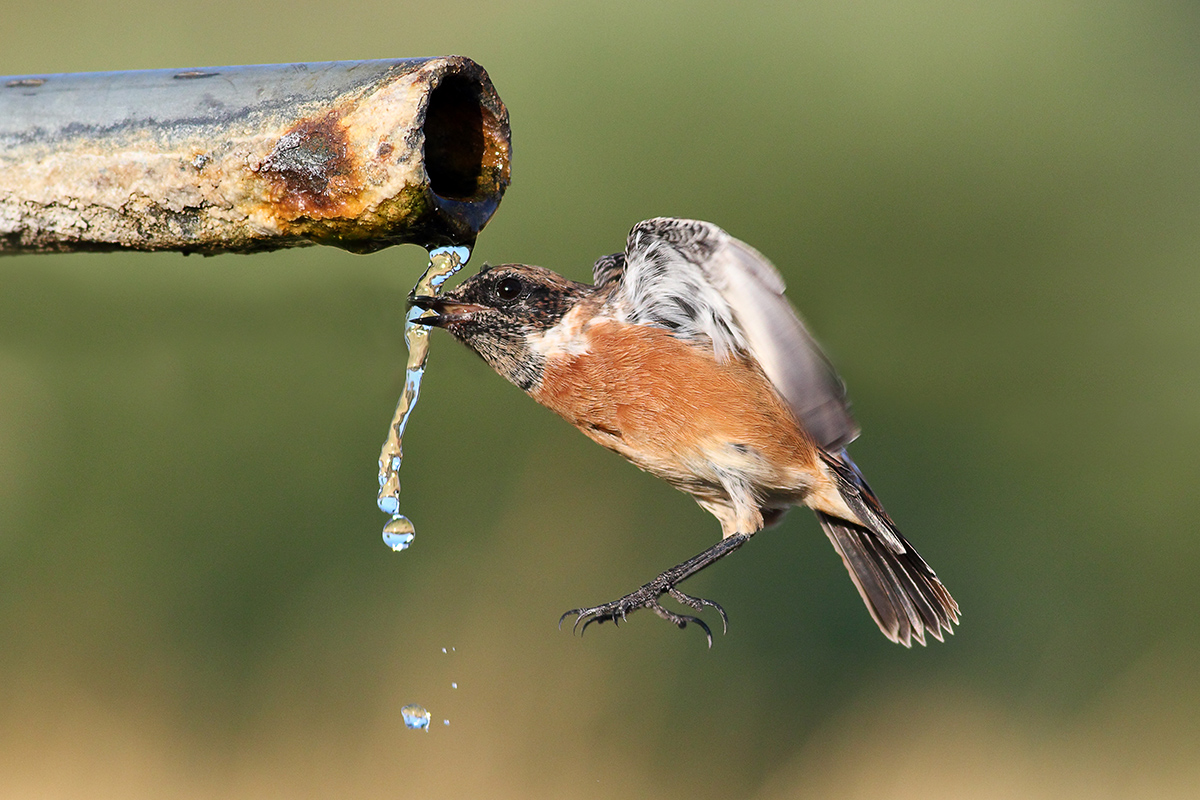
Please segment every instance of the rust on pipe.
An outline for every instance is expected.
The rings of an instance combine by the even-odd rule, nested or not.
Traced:
[[[27,76],[0,78],[0,254],[78,251],[139,250],[197,253],[252,252],[318,243],[368,253],[398,243],[470,245],[496,209],[509,182],[511,142],[507,111],[483,68],[463,56],[437,58]]]

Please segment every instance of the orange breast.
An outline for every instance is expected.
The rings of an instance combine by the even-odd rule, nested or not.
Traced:
[[[586,330],[587,349],[583,354],[554,354],[548,357],[542,383],[530,394],[600,443],[621,453],[638,465],[678,485],[685,476],[672,473],[705,472],[704,463],[722,458],[721,453],[751,453],[756,463],[763,463],[766,473],[757,478],[773,488],[795,485],[795,472],[816,470],[815,449],[759,369],[739,360],[718,364],[710,352],[676,339],[662,329],[600,321]]]

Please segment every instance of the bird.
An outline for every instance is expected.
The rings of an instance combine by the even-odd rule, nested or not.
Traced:
[[[902,535],[846,451],[860,430],[851,413],[845,385],[786,297],[783,277],[765,256],[710,222],[663,217],[641,221],[630,230],[624,252],[600,257],[593,266],[593,285],[575,281],[542,267],[520,264],[488,265],[444,295],[408,297],[424,313],[413,321],[445,330],[477,354],[498,373],[601,445],[691,496],[721,523],[721,541],[615,601],[566,611],[582,634],[591,623],[622,622],[634,611],[646,608],[680,628],[695,622],[712,642],[712,630],[699,616],[670,610],[660,602],[664,596],[697,613],[713,607],[727,632],[728,617],[719,603],[682,592],[678,584],[738,549],[796,504],[812,508],[881,632],[904,647],[949,635],[959,620],[959,607],[931,568]]]

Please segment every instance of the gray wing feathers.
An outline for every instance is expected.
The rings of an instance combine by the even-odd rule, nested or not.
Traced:
[[[737,352],[749,350],[748,343],[718,282],[708,268],[714,248],[721,243],[711,232],[725,236],[724,232],[706,223],[671,219],[656,219],[643,222],[634,227],[628,238],[624,268],[618,289],[611,298],[612,309],[619,319],[633,324],[658,326],[669,329],[677,338],[710,343],[719,359],[725,359]]]
[[[807,330],[784,295],[783,280],[767,260],[747,245],[729,236],[726,245],[714,255],[714,270],[724,276],[726,284],[723,290],[746,337],[751,351],[776,389],[818,444],[826,448],[841,448],[857,437],[859,430],[850,414],[845,386],[815,340]]]
[[[833,450],[844,446],[855,438],[859,431],[849,412],[845,386],[784,295],[785,283],[773,265],[752,247],[732,237],[715,225],[700,221],[660,218],[639,223],[629,235],[619,296],[633,323],[664,325],[684,338],[709,337],[719,358],[742,349],[754,357],[801,424],[820,445]],[[612,268],[597,271],[612,280]]]

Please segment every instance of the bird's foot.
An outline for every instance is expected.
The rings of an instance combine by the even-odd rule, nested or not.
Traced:
[[[702,611],[706,606],[716,609],[722,620],[723,632],[727,631],[727,616],[723,608],[715,602],[686,594],[676,588],[678,584],[742,546],[752,535],[747,533],[737,533],[726,537],[703,552],[664,572],[637,590],[617,600],[595,607],[573,609],[560,616],[559,628],[567,617],[575,615],[576,619],[572,629],[583,633],[590,624],[611,621],[616,625],[625,620],[628,614],[642,608],[650,609],[660,617],[682,629],[692,622],[705,631],[710,649],[712,645],[712,631],[704,621],[693,615],[675,613],[663,607],[658,601],[664,594],[693,610]]]
[[[578,630],[581,636],[590,624],[611,621],[616,625],[625,620],[628,614],[642,608],[648,609],[683,630],[691,622],[704,630],[710,649],[713,641],[711,628],[699,617],[688,614],[678,614],[662,606],[659,600],[663,595],[668,595],[681,604],[697,611],[703,610],[706,606],[716,609],[722,620],[723,633],[727,631],[727,615],[723,608],[716,602],[686,594],[673,586],[671,570],[633,592],[617,600],[594,607],[572,609],[561,616],[559,622],[560,630],[563,621],[574,614],[576,618],[571,630]]]

